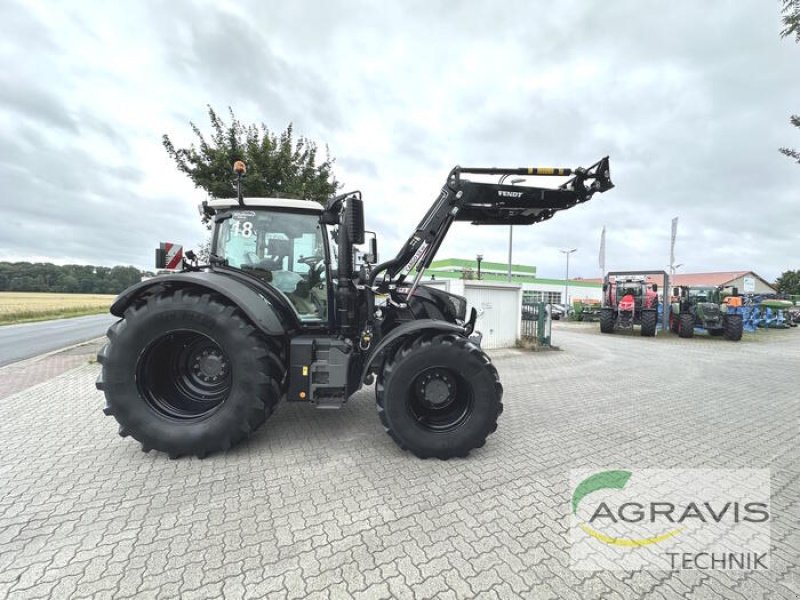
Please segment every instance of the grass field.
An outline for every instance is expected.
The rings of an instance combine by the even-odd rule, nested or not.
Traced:
[[[116,295],[88,294],[69,294],[22,292],[0,292],[0,325],[23,322],[44,320],[58,318],[81,316],[106,312]]]

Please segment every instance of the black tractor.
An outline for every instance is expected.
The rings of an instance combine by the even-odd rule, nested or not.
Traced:
[[[179,272],[160,275],[130,287],[115,300],[110,311],[120,319],[108,330],[108,342],[97,355],[102,368],[96,387],[106,394],[105,414],[118,420],[120,436],[138,439],[144,451],[159,450],[174,458],[184,455],[203,456],[230,448],[253,433],[282,401],[309,403],[321,409],[339,409],[361,386],[376,383],[377,409],[382,425],[399,446],[421,457],[458,458],[481,446],[498,425],[503,390],[496,370],[480,346],[481,335],[474,330],[476,311],[468,312],[465,298],[420,285],[423,275],[455,220],[476,224],[523,225],[538,223],[612,188],[607,157],[587,169],[538,169],[454,168],[424,218],[394,258],[377,265],[377,243],[373,236],[365,243],[363,203],[359,191],[333,197],[325,206],[311,201],[242,197],[241,186],[245,165],[237,160],[238,197],[203,202],[203,219],[213,227],[209,264],[202,264],[189,252]],[[496,184],[467,180],[464,175],[549,175],[570,177],[556,188]],[[157,250],[157,267],[163,267],[164,253]]]

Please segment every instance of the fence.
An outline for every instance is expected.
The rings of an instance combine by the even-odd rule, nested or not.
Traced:
[[[549,346],[551,341],[551,320],[550,311],[547,304],[543,302],[523,302],[522,306],[521,323],[521,335],[523,339],[532,340],[536,340],[536,343],[541,346]]]

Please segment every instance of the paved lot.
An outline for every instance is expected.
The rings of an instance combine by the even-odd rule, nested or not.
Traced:
[[[361,393],[341,412],[319,412],[306,406],[284,405],[251,441],[222,456],[172,461],[157,453],[142,454],[134,442],[118,438],[113,420],[102,416],[103,397],[92,388],[98,366],[86,364],[30,389],[0,398],[0,597],[23,598],[134,597],[183,598],[343,597],[368,598],[674,598],[797,599],[799,593],[800,505],[798,410],[800,331],[770,331],[736,344],[714,339],[680,340],[598,335],[591,329],[559,324],[553,338],[564,351],[547,353],[497,352],[494,356],[505,385],[505,410],[497,433],[466,461],[422,461],[399,451],[379,426],[371,390]],[[576,572],[569,569],[569,469],[607,466],[638,468],[770,468],[772,472],[772,554],[769,572]]]

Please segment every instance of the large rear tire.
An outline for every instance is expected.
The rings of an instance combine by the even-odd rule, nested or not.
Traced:
[[[614,333],[615,318],[613,309],[609,308],[602,308],[600,311],[600,315],[599,319],[600,323],[600,329],[602,333]]]
[[[658,315],[657,310],[643,310],[641,316],[641,336],[648,337],[652,337],[656,335]]]
[[[406,343],[387,359],[377,381],[376,394],[378,413],[386,431],[402,449],[409,450],[418,457],[446,459],[467,456],[471,450],[483,446],[488,435],[497,429],[497,420],[503,409],[502,400],[503,389],[496,370],[488,357],[477,345],[462,337],[450,334],[430,335],[426,334]]]
[[[227,450],[247,437],[260,426],[273,411],[282,394],[281,385],[285,369],[277,351],[236,308],[217,296],[199,291],[177,290],[156,295],[127,309],[123,318],[108,330],[109,341],[97,356],[103,368],[96,387],[104,392],[107,404],[103,412],[118,420],[120,436],[132,437],[140,442],[144,451],[153,449],[165,452],[173,459],[186,454],[202,457],[214,452]]]
[[[724,334],[726,339],[730,341],[740,341],[743,334],[743,320],[742,315],[726,315],[725,321]]]
[[[679,315],[678,326],[678,335],[682,338],[692,338],[694,334],[694,316],[689,313],[684,313]]]

